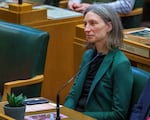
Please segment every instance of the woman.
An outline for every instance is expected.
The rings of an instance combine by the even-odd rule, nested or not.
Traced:
[[[88,45],[89,49],[84,53],[83,58],[79,74],[78,74],[71,90],[64,104],[65,106],[73,109],[95,118],[98,120],[124,120],[126,119],[129,106],[130,102],[131,95],[133,82],[133,78],[130,63],[126,56],[121,52],[119,48],[122,44],[123,38],[122,27],[118,15],[111,9],[105,6],[97,7],[91,6],[85,11],[84,16],[85,32]]]

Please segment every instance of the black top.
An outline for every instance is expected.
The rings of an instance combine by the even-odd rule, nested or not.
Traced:
[[[97,71],[105,56],[105,55],[100,54],[100,55],[95,58],[91,63],[89,67],[89,68],[85,82],[83,88],[81,95],[78,101],[77,105],[75,109],[76,110],[80,112],[83,112],[84,110],[84,109],[86,102],[89,92],[92,82],[95,76]],[[96,57],[94,56],[98,53],[95,53],[93,57]]]

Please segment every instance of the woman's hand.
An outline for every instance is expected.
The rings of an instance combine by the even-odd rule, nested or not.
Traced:
[[[80,3],[82,4],[78,3],[73,3],[69,5],[68,4],[68,8],[74,11],[83,13],[90,5],[91,4],[85,3]]]

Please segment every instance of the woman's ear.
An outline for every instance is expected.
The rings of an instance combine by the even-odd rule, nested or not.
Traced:
[[[108,27],[107,32],[110,32],[112,29],[112,23],[111,22],[107,22],[107,29]]]

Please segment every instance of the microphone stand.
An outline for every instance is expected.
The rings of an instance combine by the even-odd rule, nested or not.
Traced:
[[[56,116],[56,120],[61,120],[60,115],[60,103],[59,105],[60,101],[60,94],[63,89],[71,82],[72,82],[77,75],[85,68],[92,62],[101,54],[99,53],[94,57],[85,65],[76,73],[64,84],[63,85],[58,91],[56,97],[56,113],[57,111]]]
[[[70,77],[72,78],[68,80],[61,88],[62,89],[59,89],[58,93],[57,91],[56,100],[56,104],[57,102],[56,107],[56,114],[57,112],[56,116],[56,120],[61,120],[60,115],[60,102],[59,104],[60,100],[60,94],[63,89],[72,81],[73,81],[73,80],[76,75],[76,74],[72,77]]]
[[[60,111],[59,107],[60,109],[59,102],[59,95],[58,93],[56,98],[57,102],[56,109],[57,111],[56,120],[60,120],[61,119],[60,116]]]

